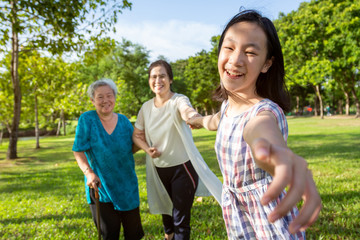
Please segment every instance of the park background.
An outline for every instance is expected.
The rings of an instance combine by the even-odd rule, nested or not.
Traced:
[[[118,84],[119,92],[115,111],[126,115],[133,122],[141,105],[152,96],[147,79],[147,68],[150,62],[156,59],[165,59],[171,63],[174,73],[174,91],[187,95],[196,109],[203,114],[210,114],[219,110],[219,103],[211,101],[211,94],[220,81],[217,71],[217,44],[221,30],[208,38],[208,48],[200,48],[191,56],[176,58],[165,51],[154,57],[154,52],[138,42],[124,38],[118,39],[113,31],[121,32],[121,14],[130,15],[137,2],[102,0],[73,1],[71,5],[65,0],[39,2],[25,1],[0,1],[1,36],[0,113],[0,239],[40,239],[44,238],[63,239],[76,238],[85,239],[96,236],[83,193],[82,176],[73,159],[71,148],[78,116],[84,112],[93,108],[86,94],[86,89],[93,81],[104,77],[113,79]],[[295,152],[308,160],[324,204],[324,208],[317,223],[309,229],[310,239],[357,239],[360,233],[359,177],[360,131],[359,117],[360,1],[331,0],[313,1],[302,2],[297,9],[269,17],[275,22],[283,49],[286,71],[286,81],[292,101],[292,111],[287,114],[290,127],[289,145]],[[226,239],[220,210],[211,197],[196,200],[193,215],[194,239]],[[142,205],[142,217],[148,233],[146,239],[158,239],[161,235],[160,218],[147,213],[143,158],[143,153],[137,153],[136,157]],[[214,132],[194,131],[194,139],[205,159],[217,175],[221,177],[213,151]],[[157,29],[144,24],[144,33],[150,28],[154,36],[160,34],[163,24]],[[221,21],[222,27],[241,6],[240,2],[234,11]],[[22,134],[36,136],[32,140],[19,139]],[[174,38],[172,48],[181,49]]]

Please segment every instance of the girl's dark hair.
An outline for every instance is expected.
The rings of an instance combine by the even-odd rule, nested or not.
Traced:
[[[169,63],[163,60],[158,60],[150,64],[148,71],[148,78],[150,78],[150,74],[152,69],[159,66],[163,66],[165,69],[170,80],[173,80],[173,74],[171,66]]]
[[[246,10],[238,13],[228,22],[220,38],[218,48],[218,56],[219,56],[226,33],[230,27],[239,22],[250,22],[255,23],[263,29],[267,37],[267,59],[271,59],[273,57],[272,65],[266,73],[260,73],[260,74],[256,82],[256,94],[264,98],[268,98],[276,103],[286,112],[290,111],[290,100],[284,79],[285,75],[283,56],[279,39],[274,24],[267,18],[262,16],[257,12],[253,10]],[[228,99],[228,93],[220,81],[220,84],[215,91],[213,98],[216,100],[221,101]]]

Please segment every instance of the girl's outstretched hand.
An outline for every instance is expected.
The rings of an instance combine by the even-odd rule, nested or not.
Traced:
[[[298,216],[293,221],[289,226],[289,230],[291,233],[295,233],[300,230],[304,230],[315,222],[319,214],[322,207],[321,203],[321,199],[313,179],[311,171],[307,167],[307,162],[301,157],[293,153],[289,148],[272,144],[267,140],[259,138],[254,141],[252,149],[257,164],[263,169],[268,170],[270,165],[274,168],[270,171],[273,175],[273,181],[261,200],[261,204],[265,205],[278,197],[286,186],[290,186],[285,197],[268,217],[269,221],[273,222],[287,214],[302,198],[304,202]]]

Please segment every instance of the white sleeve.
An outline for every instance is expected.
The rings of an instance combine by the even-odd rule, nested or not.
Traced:
[[[140,130],[144,130],[144,112],[143,108],[145,104],[141,107],[141,108],[138,113],[136,122],[135,123],[135,127]]]

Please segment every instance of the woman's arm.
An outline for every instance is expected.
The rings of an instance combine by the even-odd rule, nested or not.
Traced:
[[[195,110],[191,105],[188,98],[186,97],[187,98],[183,98],[179,105],[179,111],[182,118],[192,129],[198,129],[204,127],[208,130],[212,130],[213,131],[217,130],[218,124],[220,120],[220,112],[217,113],[213,115],[209,115],[204,117]]]
[[[310,171],[307,167],[307,162],[301,157],[293,153],[286,145],[276,121],[275,116],[270,112],[264,111],[247,123],[244,130],[244,138],[251,148],[253,155],[258,166],[273,175],[273,181],[264,195],[261,200],[264,205],[277,198],[286,186],[290,187],[285,197],[268,217],[269,221],[273,222],[285,215],[302,199],[305,201],[299,214],[291,224],[289,228],[290,232],[294,233],[300,230],[304,230],[314,222],[317,218],[321,209],[321,199]]]
[[[136,137],[141,139],[142,141],[146,142],[145,135],[144,131],[138,131],[136,135]],[[141,149],[139,146],[134,143],[133,142],[132,148],[132,152],[135,153]]]
[[[87,160],[86,156],[84,152],[77,152],[73,151],[74,155],[79,167],[87,178],[87,186],[91,187],[89,188],[93,188],[97,191],[98,191],[98,187],[101,187],[101,183],[99,178],[93,171],[90,167],[90,166]]]
[[[135,144],[133,144],[132,147],[132,153],[135,153],[139,151],[141,149]]]
[[[145,139],[145,131],[139,129],[135,127],[134,126],[134,130],[132,138],[133,138],[133,142],[140,148],[142,149],[153,158],[156,158],[160,156],[161,154],[157,149],[156,147],[149,146]]]
[[[194,108],[188,105],[184,104],[182,104],[179,108],[179,110],[181,117],[184,121],[186,121],[192,118],[197,116],[201,116]]]
[[[220,112],[217,113],[213,115],[201,116],[195,116],[187,120],[186,123],[193,129],[198,129],[203,127],[211,131],[215,131],[217,130],[220,119]]]

